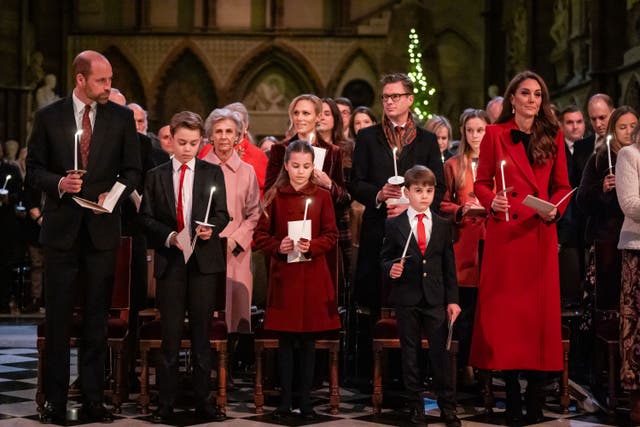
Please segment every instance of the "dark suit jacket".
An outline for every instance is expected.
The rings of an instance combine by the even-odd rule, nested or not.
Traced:
[[[76,131],[76,123],[74,117],[72,97],[68,96],[36,112],[33,130],[30,140],[27,161],[27,181],[32,187],[46,193],[40,242],[44,245],[60,249],[69,249],[77,239],[81,226],[85,225],[94,246],[101,250],[116,249],[120,241],[120,209],[118,203],[113,213],[96,215],[91,211],[81,207],[74,202],[71,194],[65,194],[60,198],[58,190],[59,181],[74,167],[74,135]],[[140,180],[141,168],[140,154],[133,114],[130,109],[109,101],[105,104],[98,104],[91,140],[90,153],[81,191],[77,196],[97,202],[99,194],[109,191],[117,179],[128,187],[121,197],[120,202],[128,197]]]
[[[176,209],[176,198],[173,185],[172,172],[172,162],[167,162],[148,172],[145,182],[145,187],[141,209],[141,219],[147,235],[149,246],[155,249],[154,277],[159,278],[163,277],[170,262],[183,262],[183,253],[174,247],[168,248],[164,245],[170,233],[177,230]],[[226,266],[219,239],[219,234],[225,227],[229,221],[229,217],[226,203],[226,194],[224,176],[222,170],[219,166],[200,160],[196,158],[193,186],[191,220],[192,237],[195,233],[195,219],[200,221],[205,217],[211,186],[216,187],[208,220],[208,223],[215,225],[211,239],[207,240],[198,239],[192,257],[195,257],[200,272],[204,274],[211,274],[224,271]]]
[[[405,260],[403,273],[398,279],[390,279],[389,274],[392,264],[401,256],[408,237],[411,232],[408,215],[404,213],[396,217],[387,219],[383,246],[381,255],[384,275],[391,287],[389,301],[393,306],[408,306],[417,305],[423,297],[428,307],[444,307],[449,304],[458,303],[458,287],[450,222],[432,212],[432,231],[424,256],[420,251],[416,238],[412,237]]]

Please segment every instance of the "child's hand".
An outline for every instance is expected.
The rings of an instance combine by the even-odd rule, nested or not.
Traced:
[[[396,279],[400,277],[403,273],[403,269],[404,261],[400,261],[402,262],[394,263],[392,266],[389,274],[392,279]]]
[[[454,323],[461,311],[460,305],[456,304],[448,304],[447,309],[447,315],[453,324]]]
[[[211,238],[212,234],[212,227],[204,226],[199,224],[196,228],[196,234],[200,239],[204,240],[208,240]]]
[[[310,239],[301,238],[298,240],[297,247],[300,253],[307,253],[310,249]]]
[[[292,252],[294,249],[294,244],[293,240],[289,237],[287,236],[281,241],[278,251],[282,254],[286,254]]]
[[[183,249],[181,245],[179,243],[177,239],[178,232],[174,232],[171,234],[170,241],[170,245],[175,247],[182,251]]]

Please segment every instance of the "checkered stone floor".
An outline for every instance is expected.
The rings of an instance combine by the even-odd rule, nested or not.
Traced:
[[[341,389],[340,414],[335,416],[328,414],[328,389],[320,389],[314,392],[315,407],[319,414],[318,418],[312,422],[306,423],[298,417],[292,417],[282,422],[276,422],[268,415],[277,403],[277,396],[266,395],[265,415],[255,415],[251,384],[247,382],[237,381],[236,386],[228,392],[229,403],[227,413],[228,419],[222,423],[199,424],[190,410],[177,410],[171,425],[178,426],[213,425],[247,426],[284,425],[289,426],[320,425],[324,427],[371,426],[378,425],[401,426],[409,425],[406,412],[391,407],[401,407],[402,399],[390,392],[382,414],[378,416],[373,415],[370,403],[370,396],[345,388]],[[9,426],[39,426],[35,402],[37,354],[34,348],[0,348],[0,427]],[[604,414],[582,414],[573,410],[569,415],[561,415],[554,411],[557,407],[557,402],[549,401],[545,421],[538,426],[576,427],[603,426],[630,426],[627,413],[622,413],[612,417]],[[473,405],[474,397],[461,393],[458,397],[459,402],[458,413],[463,422],[463,426],[485,426],[506,425],[503,414],[503,401],[498,399],[498,407],[493,415],[487,415]],[[117,415],[114,425],[129,426],[150,425],[148,416],[141,415],[135,401],[123,404],[122,413]],[[434,402],[427,400],[425,405],[429,415],[429,424],[436,426],[443,426],[437,417],[439,413]],[[76,378],[76,365],[71,367],[72,380]],[[78,402],[70,402],[69,407],[79,407]],[[79,422],[69,422],[68,425],[86,425]],[[75,361],[75,353],[70,360]]]

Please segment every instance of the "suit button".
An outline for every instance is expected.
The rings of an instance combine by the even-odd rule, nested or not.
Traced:
[[[511,196],[515,198],[516,196],[517,198],[517,191],[516,193],[515,191],[511,193]]]
[[[427,272],[423,273],[423,277],[427,277],[427,273],[425,273]]]
[[[513,214],[512,217],[514,220],[518,219],[518,214]]]
[[[539,194],[536,190],[533,194],[534,197],[538,197],[538,193]]]

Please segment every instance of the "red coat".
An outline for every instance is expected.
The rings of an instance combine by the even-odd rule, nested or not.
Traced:
[[[254,233],[255,246],[270,257],[270,274],[268,287],[265,320],[265,329],[292,332],[313,332],[339,329],[341,325],[338,313],[336,293],[327,263],[325,254],[335,248],[338,234],[331,196],[329,192],[310,183],[300,191],[296,191],[289,184],[277,190],[276,196],[261,217]],[[287,221],[302,220],[304,215],[305,201],[309,196],[313,199],[308,209],[307,218],[311,220],[312,230],[310,245],[311,260],[305,262],[287,263],[286,256],[277,252],[282,240],[288,233]]]
[[[515,122],[510,122],[488,126],[481,145],[480,156],[474,191],[482,205],[488,210],[495,195],[494,188],[502,189],[500,162],[505,159],[504,175],[507,187],[514,187],[506,194],[510,204],[508,223],[503,213],[490,215],[488,219],[470,359],[470,364],[479,368],[504,370],[511,369],[558,371],[563,369],[557,238],[555,223],[548,224],[542,221],[534,210],[521,203],[528,193],[555,204],[570,191],[566,163],[563,135],[559,131],[556,137],[557,157],[541,166],[530,166],[523,143],[514,144],[509,131],[515,128]],[[559,207],[560,214],[564,211],[567,201]]]
[[[446,191],[443,200],[440,205],[440,211],[442,215],[452,220],[457,228],[457,239],[454,243],[454,249],[457,277],[459,286],[468,287],[477,287],[479,280],[479,253],[478,248],[480,240],[484,240],[485,232],[485,216],[462,216],[461,208],[468,202],[479,203],[472,197],[474,180],[471,164],[471,159],[468,160],[463,186],[458,188],[457,179],[459,168],[457,155],[445,161],[444,170]]]

